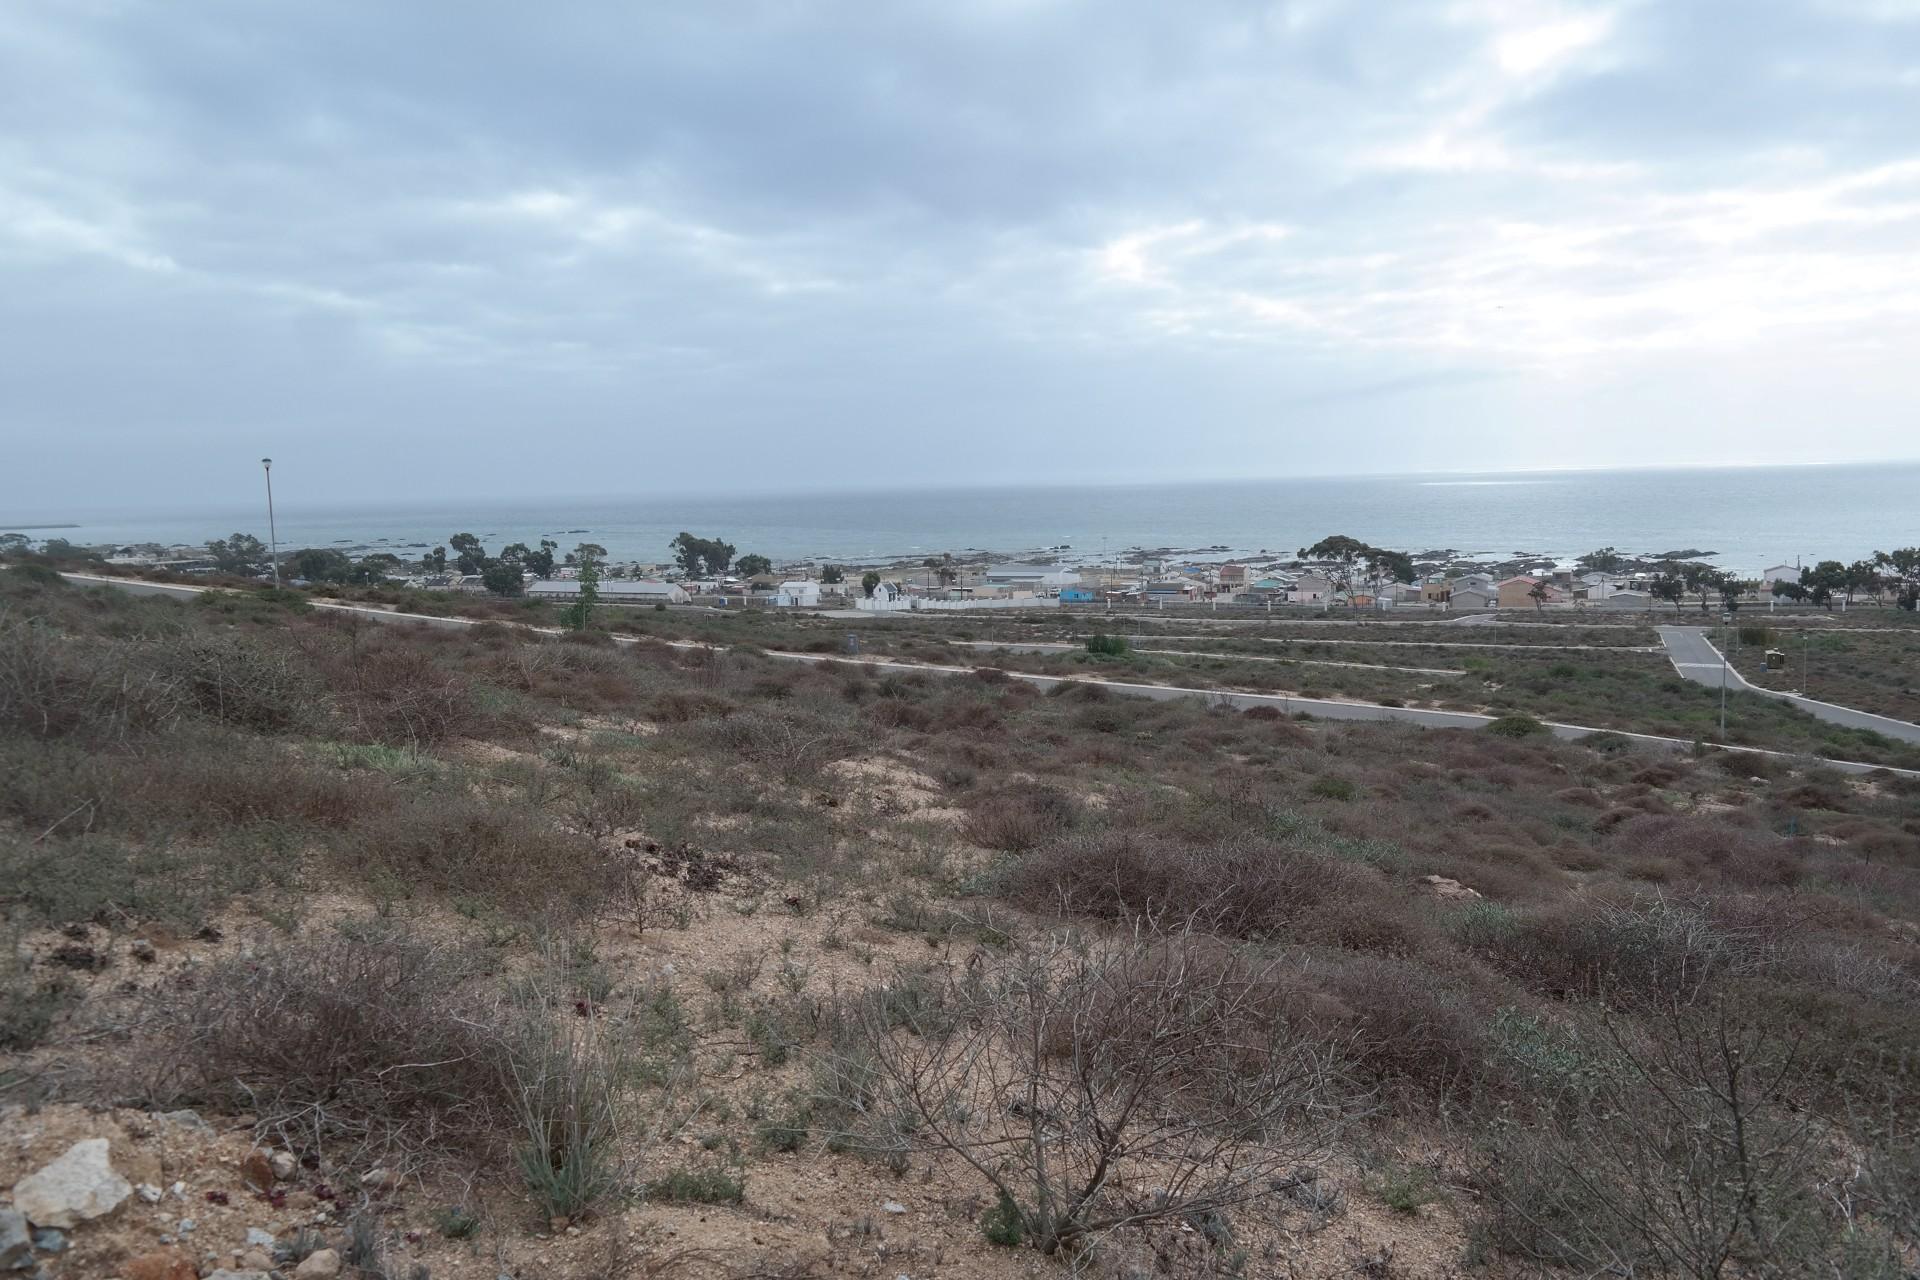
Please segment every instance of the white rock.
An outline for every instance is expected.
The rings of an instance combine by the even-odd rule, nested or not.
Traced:
[[[224,1267],[204,1274],[203,1280],[270,1280],[269,1272],[258,1270],[231,1270]]]
[[[274,1152],[270,1159],[271,1168],[277,1180],[284,1181],[291,1179],[299,1166],[296,1159],[290,1152]]]
[[[271,1248],[275,1243],[275,1237],[272,1233],[258,1227],[249,1227],[246,1232],[245,1239],[245,1244],[250,1247]]]
[[[325,1280],[339,1275],[342,1268],[341,1259],[335,1249],[323,1248],[312,1253],[297,1266],[293,1273],[295,1280]]]
[[[136,1185],[136,1192],[142,1200],[148,1203],[158,1203],[162,1198],[164,1194],[159,1187],[146,1183]]]
[[[908,1212],[907,1207],[903,1204],[891,1200],[883,1203],[882,1209],[889,1214],[904,1214]]]
[[[190,1234],[197,1228],[197,1221],[192,1218],[182,1218],[178,1224],[177,1230],[182,1234]]]
[[[189,1109],[182,1109],[174,1111],[154,1114],[153,1119],[163,1127],[183,1131],[209,1136],[213,1135],[213,1129],[197,1112]]]
[[[32,1244],[25,1215],[17,1210],[0,1209],[0,1270],[24,1269],[31,1264]]]
[[[50,1164],[20,1180],[14,1187],[14,1205],[36,1225],[65,1228],[109,1214],[132,1194],[132,1185],[111,1168],[108,1139],[98,1138],[77,1142]]]

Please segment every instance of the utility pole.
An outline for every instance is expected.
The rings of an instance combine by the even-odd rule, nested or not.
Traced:
[[[272,458],[266,457],[261,460],[265,476],[266,490],[270,527],[270,557],[276,589],[281,586],[280,568],[277,555],[277,529],[275,520],[271,481],[271,472]]]

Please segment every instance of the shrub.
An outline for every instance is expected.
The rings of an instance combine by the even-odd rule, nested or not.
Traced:
[[[968,815],[963,829],[967,839],[984,847],[1014,853],[1025,852],[1072,829],[1079,821],[1083,810],[1079,801],[1065,792],[1043,784],[1011,784],[974,793],[967,801]]]
[[[263,733],[289,732],[316,723],[318,684],[279,641],[259,634],[189,630],[152,647],[151,660],[161,676],[174,684],[200,716]]]
[[[616,1099],[620,1085],[630,1071],[627,1046],[606,1019],[580,1018],[558,1010],[544,998],[534,1000],[506,1054],[521,1137],[515,1159],[525,1185],[543,1217],[577,1218],[595,1209],[621,1188],[624,1180]]]
[[[744,1201],[744,1177],[725,1169],[715,1168],[694,1169],[682,1168],[670,1172],[646,1185],[649,1198],[673,1203],[738,1204]]]
[[[136,663],[130,646],[93,637],[69,635],[37,620],[13,621],[0,614],[0,727],[41,739],[80,735],[102,741],[158,730],[178,720],[186,705],[175,682]]]
[[[1399,948],[1420,929],[1403,904],[1390,893],[1381,874],[1365,865],[1293,844],[1238,833],[1212,842],[1175,841],[1118,826],[1060,839],[1032,853],[1006,872],[999,889],[1005,897],[1035,906],[1048,905],[1059,912],[1211,932],[1244,939],[1284,938],[1291,941],[1386,949]]]
[[[1550,732],[1545,724],[1532,716],[1515,713],[1500,716],[1484,726],[1484,732],[1501,737],[1519,739],[1543,735]]]
[[[213,963],[192,982],[161,993],[161,1051],[141,1063],[156,1074],[141,1083],[154,1100],[184,1099],[248,1109],[266,1125],[322,1123],[335,1137],[364,1142],[376,1148],[433,1134],[439,1139],[488,1144],[514,1110],[502,1053],[476,1000],[474,960],[462,951],[395,932],[285,942]]]
[[[363,879],[381,877],[412,890],[480,897],[514,914],[535,915],[552,910],[592,912],[614,889],[611,859],[588,837],[563,830],[537,814],[468,795],[423,794],[407,800],[394,809],[369,815],[335,850],[334,857]]]
[[[1124,656],[1129,650],[1129,643],[1124,636],[1095,633],[1085,641],[1085,649],[1089,654],[1101,656]]]
[[[63,1009],[73,1002],[74,996],[62,983],[38,981],[17,957],[11,938],[0,938],[5,951],[0,951],[0,1051],[21,1052],[34,1048],[44,1040]]]
[[[1267,986],[1261,971],[1202,944],[1097,945],[1087,950],[1057,939],[1047,946],[1006,959],[957,996],[969,1014],[936,1035],[901,1037],[879,1020],[864,1023],[862,1042],[872,1068],[907,1121],[899,1129],[906,1141],[968,1164],[997,1202],[999,1243],[1023,1238],[1048,1255],[1123,1225],[1204,1218],[1263,1194],[1276,1173],[1327,1148],[1345,1099],[1335,1064],[1318,1040],[1288,1036],[1263,1008]]]

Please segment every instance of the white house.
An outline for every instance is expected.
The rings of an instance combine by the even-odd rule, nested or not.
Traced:
[[[1037,592],[1044,592],[1078,584],[1082,578],[1073,570],[1060,567],[1024,564],[1002,564],[989,566],[982,575],[982,580],[986,585],[1022,588]]]
[[[774,601],[775,605],[781,607],[817,607],[820,602],[820,585],[817,581],[808,579],[782,582],[776,589]]]
[[[1299,604],[1323,604],[1331,601],[1333,594],[1333,584],[1331,580],[1323,576],[1308,574],[1298,577],[1287,593],[1288,602]]]
[[[1798,585],[1801,579],[1801,569],[1797,566],[1783,564],[1770,567],[1763,571],[1759,580],[1762,595],[1769,594],[1774,583],[1783,582]]]

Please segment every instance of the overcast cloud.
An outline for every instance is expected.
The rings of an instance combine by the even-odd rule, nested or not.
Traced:
[[[1646,0],[1640,3],[1125,2],[509,4],[329,0],[295,4],[17,0],[0,8],[0,510],[123,502],[169,507],[234,493],[270,452],[307,499],[721,488],[757,489],[1659,463],[1826,461],[1920,455],[1920,0]]]

